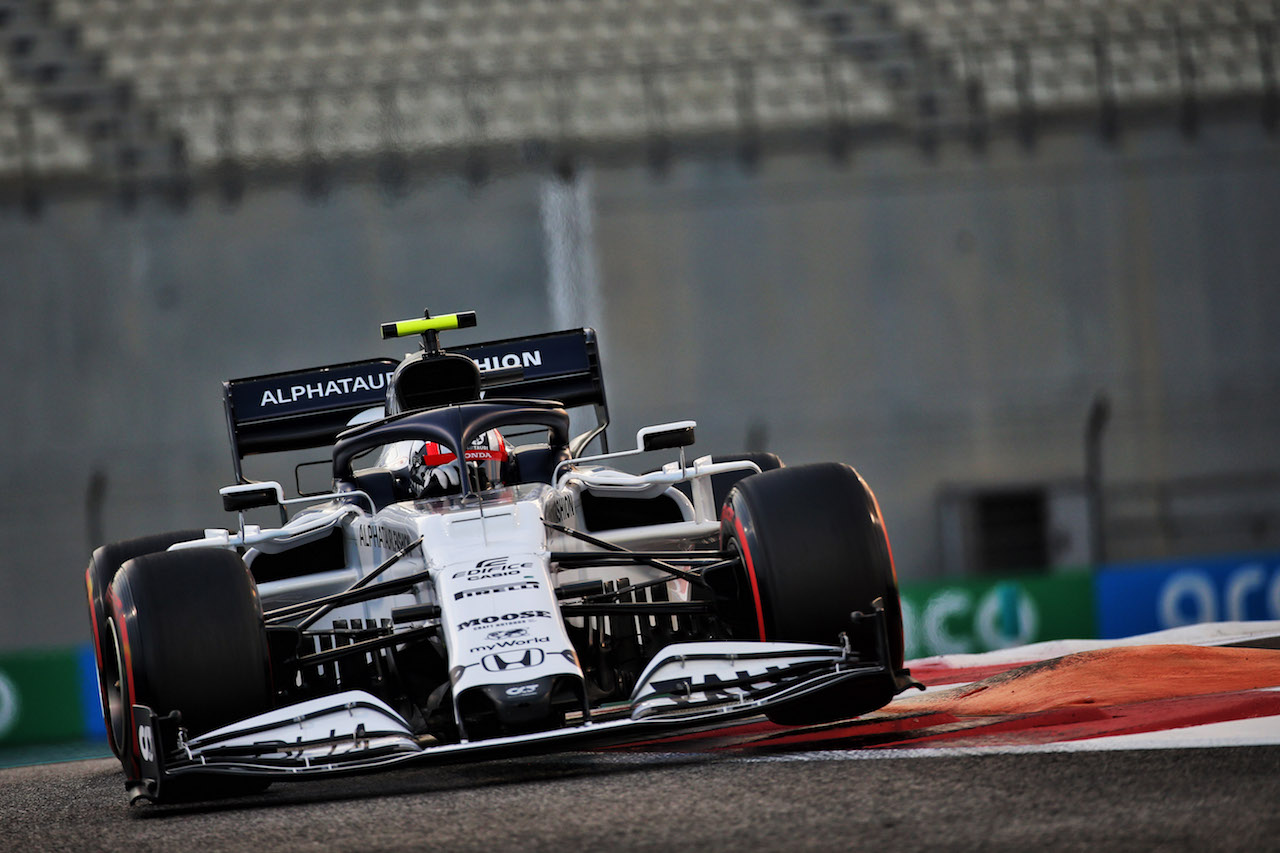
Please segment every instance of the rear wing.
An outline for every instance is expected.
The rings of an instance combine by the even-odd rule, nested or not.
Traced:
[[[236,482],[244,483],[242,460],[249,455],[331,446],[353,417],[369,409],[385,405],[389,382],[399,362],[392,359],[378,359],[230,380],[222,383]],[[559,401],[567,408],[593,406],[598,424],[587,436],[599,435],[607,453],[605,430],[609,421],[597,340],[593,329],[579,329],[461,346],[448,351],[473,358],[480,368],[485,397],[519,397]]]
[[[575,454],[598,435],[604,452],[608,453],[607,432],[609,416],[596,332],[590,328],[576,329],[467,345],[450,348],[449,352],[471,357],[480,368],[485,398],[516,397],[558,401],[567,409],[590,406],[595,410],[596,427],[574,440]]]

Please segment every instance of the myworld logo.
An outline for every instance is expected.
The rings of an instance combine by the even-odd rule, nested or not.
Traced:
[[[0,671],[0,740],[4,739],[16,725],[21,709],[21,704],[18,688],[10,678]]]

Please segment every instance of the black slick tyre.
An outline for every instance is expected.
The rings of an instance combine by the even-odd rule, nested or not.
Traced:
[[[159,534],[103,545],[95,550],[86,572],[86,590],[99,684],[99,691],[109,744],[115,756],[120,757],[120,749],[110,722],[110,713],[107,701],[107,686],[104,674],[104,655],[113,656],[114,652],[107,622],[106,609],[106,594],[116,574],[125,562],[138,556],[167,550],[173,543],[203,538],[203,530],[184,530]]]
[[[862,660],[883,662],[889,670],[883,677],[854,680],[767,711],[771,721],[787,724],[804,724],[850,718],[884,706],[899,690],[895,674],[903,669],[902,615],[891,549],[875,496],[854,468],[836,462],[780,469],[741,479],[729,493],[721,520],[721,547],[739,553],[742,567],[730,576],[713,581],[717,592],[730,600],[724,614],[735,638],[837,644],[843,631]],[[886,661],[874,619],[854,624],[851,613],[872,613],[875,600],[882,601],[888,637]]]
[[[273,695],[268,644],[258,597],[248,569],[237,554],[216,548],[146,554],[126,562],[112,582],[107,601],[108,625],[114,652],[107,660],[109,724],[122,751],[121,759],[130,784],[141,777],[137,726],[132,713],[133,704],[149,706],[160,717],[177,710],[190,737],[271,709]]]

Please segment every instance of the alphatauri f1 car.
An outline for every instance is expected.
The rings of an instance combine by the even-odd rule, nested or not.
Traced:
[[[913,682],[903,666],[902,619],[891,551],[876,499],[853,467],[833,463],[786,467],[769,453],[689,458],[696,425],[689,420],[639,429],[634,449],[608,450],[608,413],[595,333],[582,329],[441,349],[440,332],[475,325],[474,312],[431,317],[383,325],[383,338],[421,335],[422,347],[402,360],[380,359],[227,381],[223,390],[236,483],[221,490],[224,507],[239,520],[231,529],[177,531],[98,547],[85,578],[109,745],[123,765],[129,802],[183,799],[229,778],[243,787],[380,768],[632,742],[761,715],[785,725],[846,719],[878,709]],[[241,466],[248,455],[331,447],[332,484],[322,493],[288,497],[279,482],[249,481]],[[615,459],[666,450],[666,463],[635,474],[614,466]],[[571,436],[569,409],[584,411],[589,429]]]

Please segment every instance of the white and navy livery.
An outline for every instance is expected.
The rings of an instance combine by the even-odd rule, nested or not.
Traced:
[[[828,721],[870,712],[912,683],[902,663],[901,613],[889,544],[874,496],[852,467],[836,463],[786,468],[772,453],[686,458],[695,425],[688,421],[641,429],[634,449],[609,452],[608,413],[594,333],[584,329],[440,350],[439,331],[474,325],[474,313],[384,325],[384,337],[422,334],[423,349],[398,362],[385,359],[229,381],[224,394],[237,483],[222,490],[225,509],[239,514],[236,528],[173,532],[104,546],[95,552],[85,577],[111,747],[123,764],[130,801],[189,797],[215,775],[274,780],[639,739],[761,714],[785,725]],[[454,492],[425,498],[386,458],[388,446],[465,450],[485,435],[502,435],[504,447],[487,474],[468,462]],[[241,465],[247,455],[332,446],[333,487],[324,494],[288,499],[279,483],[247,481]],[[640,474],[613,467],[618,458],[667,450],[679,458]],[[595,425],[573,437],[568,408],[594,408]],[[247,521],[264,508],[281,520],[268,528]]]

